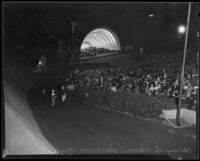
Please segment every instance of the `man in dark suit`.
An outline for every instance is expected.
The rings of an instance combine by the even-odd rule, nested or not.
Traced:
[[[173,95],[174,96],[177,109],[178,109],[179,101],[179,92],[178,87],[176,87]]]

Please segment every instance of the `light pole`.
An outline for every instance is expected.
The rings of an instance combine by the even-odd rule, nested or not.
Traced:
[[[182,92],[183,86],[182,88],[183,84],[184,75],[185,61],[186,56],[187,44],[188,37],[189,23],[190,18],[191,6],[191,2],[189,2],[188,11],[188,17],[187,21],[186,34],[185,40],[184,51],[183,59],[182,70],[181,77],[180,92],[179,101],[176,117],[176,122],[179,127],[180,125],[180,114],[181,106]],[[178,30],[180,33],[184,33],[185,32],[185,28],[184,26],[180,26],[178,29]]]
[[[74,35],[76,23],[77,22],[73,21],[71,22],[72,28],[72,51],[74,51]]]
[[[74,36],[76,23],[77,22],[73,21],[68,20],[67,23],[68,24],[72,25],[71,26],[71,37],[72,35],[71,40],[71,58],[69,63],[71,67],[72,64],[73,66],[74,52],[74,45],[75,47],[74,42]]]

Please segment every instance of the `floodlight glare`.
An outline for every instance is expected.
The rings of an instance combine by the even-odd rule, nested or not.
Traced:
[[[149,17],[154,17],[154,15],[153,14],[149,14]]]
[[[185,26],[182,25],[178,27],[178,32],[182,34],[185,33],[186,29]]]

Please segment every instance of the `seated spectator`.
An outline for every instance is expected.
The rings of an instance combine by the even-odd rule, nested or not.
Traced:
[[[172,98],[172,89],[170,85],[167,91],[167,94],[168,98]]]
[[[134,93],[136,94],[140,94],[140,92],[139,85],[137,85],[135,89],[134,87]]]
[[[190,84],[189,82],[188,87],[186,90],[186,96],[187,100],[189,100],[191,96],[193,88],[191,85],[191,82]]]
[[[154,84],[151,84],[150,89],[149,89],[152,96],[154,94],[155,90],[154,86],[152,85]]]
[[[150,93],[149,87],[150,86],[146,85],[145,92],[146,95],[149,95]]]
[[[158,84],[160,81],[160,77],[158,75],[157,80]]]
[[[112,93],[113,92],[117,92],[116,86],[114,84],[111,88]]]
[[[174,87],[176,88],[178,86],[179,82],[179,80],[177,78],[174,83]]]
[[[154,87],[156,96],[159,92],[158,88],[159,89],[160,88],[160,84],[157,84],[156,82],[155,89]]]

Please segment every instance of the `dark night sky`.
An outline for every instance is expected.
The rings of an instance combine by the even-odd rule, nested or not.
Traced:
[[[102,26],[106,26],[112,29],[118,35],[121,45],[134,44],[142,44],[147,48],[151,48],[155,49],[157,46],[161,47],[167,43],[181,44],[183,39],[177,36],[177,26],[180,24],[186,24],[187,16],[188,3],[72,3],[74,4],[66,3],[58,4],[60,3],[4,3],[3,11],[5,38],[7,44],[19,44],[23,43],[27,46],[40,47],[46,44],[54,44],[60,39],[69,39],[71,35],[71,26],[66,22],[72,20],[77,22],[76,32],[81,42],[85,35],[96,27]],[[194,44],[196,41],[196,34],[198,30],[198,20],[197,16],[198,10],[198,3],[193,3],[192,6],[189,39],[189,44]],[[130,9],[136,9],[136,11],[122,19],[116,24],[112,25],[112,21]],[[154,13],[154,18],[149,18],[147,14]]]

